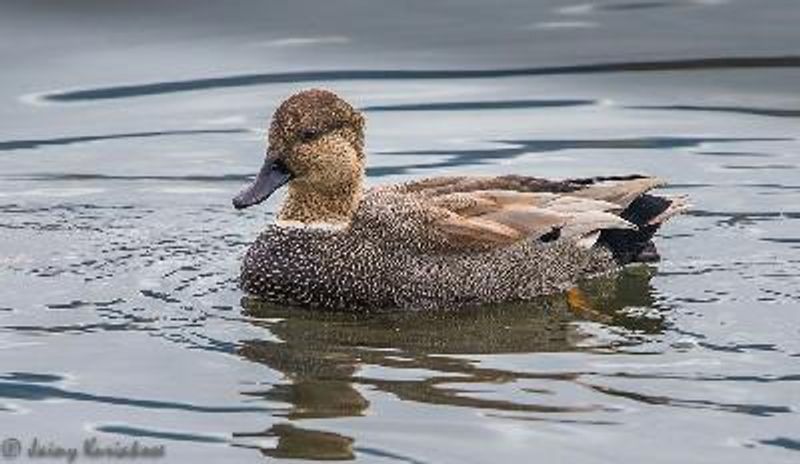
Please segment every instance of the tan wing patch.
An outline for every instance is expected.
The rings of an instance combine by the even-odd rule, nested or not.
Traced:
[[[557,196],[551,193],[536,193],[496,190],[480,190],[471,192],[457,192],[431,197],[431,205],[469,216],[477,216],[500,210],[507,207],[517,206],[540,207],[552,200]]]
[[[479,217],[481,219],[495,222],[511,228],[518,232],[523,237],[538,238],[551,232],[555,229],[560,228],[567,224],[570,218],[567,216],[543,209],[518,205],[511,205],[499,210]]]
[[[570,196],[594,199],[609,202],[618,205],[624,209],[628,206],[637,198],[646,192],[654,188],[665,185],[664,181],[658,178],[652,177],[644,177],[642,178],[619,180],[609,180],[596,183],[585,188],[569,193]]]
[[[618,203],[591,197],[594,195],[618,201],[627,201],[617,186],[604,186],[590,191],[585,197],[550,192],[523,192],[500,190],[481,190],[429,196],[430,206],[443,211],[438,227],[449,239],[462,244],[490,246],[506,245],[524,239],[537,239],[556,230],[561,230],[560,237],[575,241],[579,246],[591,247],[604,229],[636,228],[636,226],[616,215],[622,208]],[[631,191],[645,187],[639,186],[627,185]]]
[[[455,251],[477,247],[482,249],[509,245],[522,240],[540,238],[554,231],[559,231],[558,239],[571,241],[587,249],[595,244],[604,229],[637,229],[636,225],[623,219],[618,215],[636,199],[649,190],[664,184],[660,179],[651,177],[637,177],[557,181],[519,176],[485,177],[435,177],[389,187],[382,191],[413,199],[441,239],[445,241],[444,247]],[[685,202],[675,201],[673,206],[653,221],[662,220],[685,209]]]
[[[611,229],[637,229],[637,226],[627,221],[620,217],[610,213],[601,211],[591,211],[589,212],[583,212],[572,215],[567,225],[562,228],[561,233],[563,237],[577,241],[593,236],[599,231]],[[600,236],[595,236],[592,243]]]
[[[438,229],[453,243],[465,246],[499,246],[511,244],[521,239],[522,235],[512,228],[496,222],[475,217],[471,218],[460,216],[456,214],[447,214],[438,220],[436,224]]]
[[[597,211],[619,212],[623,209],[617,204],[606,201],[589,198],[583,198],[570,195],[557,196],[546,205],[547,209],[560,213],[573,214],[584,212]]]
[[[490,247],[507,245],[526,238],[538,238],[566,224],[568,217],[530,205],[541,204],[543,199],[522,195],[514,195],[515,192],[480,192],[450,194],[433,198],[431,207],[443,211],[436,223],[437,227],[450,241],[464,245]]]

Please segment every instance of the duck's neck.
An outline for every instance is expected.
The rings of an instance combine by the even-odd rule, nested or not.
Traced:
[[[316,226],[348,226],[353,215],[360,203],[363,189],[362,182],[359,180],[351,185],[343,186],[339,189],[335,189],[331,191],[319,191],[302,184],[296,184],[290,183],[288,187],[288,194],[278,217],[279,223],[285,225]]]

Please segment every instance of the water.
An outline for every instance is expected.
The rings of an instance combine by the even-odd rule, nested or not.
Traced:
[[[559,462],[796,462],[800,454],[800,235],[798,44],[800,7],[795,0],[554,1],[336,2],[178,2],[8,1],[0,9],[0,313],[0,438],[41,439],[62,446],[79,446],[84,439],[165,446],[167,462],[254,462],[283,459],[355,459],[365,462],[454,463],[543,459]],[[229,199],[259,167],[266,121],[282,97],[307,86],[329,87],[367,111],[370,180],[372,184],[445,173],[521,173],[557,177],[645,172],[669,179],[671,192],[689,194],[696,208],[664,228],[658,239],[664,262],[584,285],[586,303],[559,295],[529,304],[442,314],[329,315],[264,306],[243,296],[234,283],[242,254],[281,199],[244,212],[232,211]]]

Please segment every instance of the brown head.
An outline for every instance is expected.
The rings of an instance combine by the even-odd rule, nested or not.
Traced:
[[[279,220],[304,223],[325,223],[342,224],[347,223],[360,200],[364,170],[364,117],[349,104],[330,91],[311,89],[292,95],[279,106],[275,113],[270,127],[266,160],[255,181],[234,198],[233,203],[236,208],[244,208],[262,202],[284,184],[288,184],[289,193],[279,215]]]

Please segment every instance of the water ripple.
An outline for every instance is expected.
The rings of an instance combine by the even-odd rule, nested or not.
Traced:
[[[102,425],[94,428],[94,430],[101,432],[122,435],[137,438],[147,438],[163,440],[186,441],[200,443],[226,443],[230,441],[222,437],[208,434],[203,435],[185,432],[179,432],[152,430],[136,427],[124,425]]]
[[[211,175],[115,175],[84,173],[34,173],[23,175],[2,176],[7,179],[16,180],[39,181],[133,181],[152,181],[175,182],[234,182],[239,183],[246,182],[252,179],[253,174],[233,174]]]
[[[385,151],[376,153],[382,155],[437,155],[444,156],[445,160],[425,163],[405,163],[395,166],[376,166],[367,168],[367,174],[371,176],[379,176],[403,174],[413,170],[426,169],[433,170],[459,166],[488,164],[490,160],[508,160],[527,154],[553,152],[568,150],[603,150],[607,149],[630,150],[693,148],[712,143],[770,142],[792,140],[787,138],[684,137],[656,136],[648,137],[610,139],[568,140],[496,140],[495,142],[506,145],[497,148],[458,150],[440,150],[434,149],[424,150]]]
[[[467,101],[405,104],[368,106],[360,109],[367,112],[389,112],[412,111],[454,111],[477,110],[520,109],[570,107],[596,105],[597,100],[579,99],[565,99],[563,100],[512,100],[490,101]]]
[[[444,69],[434,70],[341,70],[242,74],[223,77],[158,82],[50,92],[40,95],[42,100],[62,103],[126,98],[192,91],[255,86],[270,84],[346,81],[489,79],[500,78],[557,75],[614,73],[627,72],[644,72],[714,70],[759,68],[800,68],[800,56],[794,55],[779,56],[732,56],[670,60],[638,61],[524,68],[467,70]]]
[[[739,106],[724,106],[702,105],[641,105],[637,106],[627,106],[627,108],[636,109],[676,111],[715,112],[750,115],[771,117],[784,118],[795,118],[800,117],[800,110],[796,109],[766,108],[762,108]]]
[[[273,408],[246,406],[224,406],[218,407],[166,401],[140,399],[106,395],[99,395],[62,389],[57,387],[25,382],[2,380],[0,384],[0,398],[33,401],[41,401],[55,399],[101,403],[147,409],[152,409],[209,413],[232,413],[273,411]]]
[[[109,140],[149,138],[158,137],[188,135],[213,134],[226,134],[245,133],[249,130],[238,128],[231,129],[207,129],[185,130],[158,131],[138,132],[85,136],[60,137],[45,139],[27,139],[0,141],[0,151],[20,150],[27,149],[33,149],[45,146],[60,146]]]
[[[760,440],[759,442],[766,445],[774,446],[783,448],[788,450],[795,451],[800,451],[800,439],[796,439],[785,437],[776,437],[776,438],[764,440]]]
[[[707,400],[691,400],[674,398],[662,395],[651,395],[642,393],[626,391],[605,386],[591,385],[585,385],[598,392],[611,396],[616,396],[643,403],[653,405],[662,405],[674,407],[693,409],[709,409],[728,412],[739,413],[761,417],[769,417],[778,414],[784,414],[793,412],[791,408],[784,406],[779,406],[759,404],[724,403]]]

